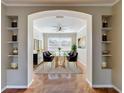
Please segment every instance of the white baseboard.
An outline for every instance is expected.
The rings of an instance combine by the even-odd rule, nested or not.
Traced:
[[[5,86],[5,87],[1,89],[1,93],[2,92],[8,88],[16,88],[14,89],[19,88],[21,89],[22,88],[27,88],[27,86],[26,85],[22,86],[24,85],[21,86],[13,85],[9,85]]]
[[[29,83],[27,87],[29,88],[29,87],[32,83],[34,80],[32,79],[33,80]]]
[[[113,85],[93,85],[93,88],[113,88],[120,93],[122,93],[122,91],[115,86]]]
[[[92,83],[87,79],[86,78],[87,83],[92,87]]]
[[[16,85],[8,85],[1,89],[1,93],[2,92],[8,88],[16,88],[14,89],[19,88],[20,89],[27,88],[32,84],[33,80],[27,85],[18,85],[20,86]]]
[[[120,93],[122,93],[122,91],[114,85],[113,84],[113,88]]]
[[[7,88],[16,88],[14,89],[19,88],[21,89],[22,88],[27,88],[27,85],[7,85],[6,89]]]
[[[7,87],[5,85],[5,87],[1,89],[1,93],[2,92],[5,90],[6,90]]]
[[[93,88],[113,88],[113,85],[93,85]]]

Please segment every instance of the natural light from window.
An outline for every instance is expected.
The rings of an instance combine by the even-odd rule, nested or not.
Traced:
[[[58,51],[58,48],[61,48],[62,51],[70,51],[71,49],[72,42],[72,38],[70,37],[49,37],[48,40],[48,50],[51,51]]]

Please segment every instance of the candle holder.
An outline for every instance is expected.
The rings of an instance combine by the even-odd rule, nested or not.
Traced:
[[[108,23],[106,19],[104,19],[102,25],[102,27],[108,27]]]
[[[104,34],[102,36],[102,41],[107,41],[107,36],[108,35]]]
[[[17,27],[17,20],[12,20],[11,25],[11,27]]]
[[[12,41],[17,41],[17,34],[13,34],[12,37]]]

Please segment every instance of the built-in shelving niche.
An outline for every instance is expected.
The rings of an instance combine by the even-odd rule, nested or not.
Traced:
[[[8,43],[7,41],[8,47],[8,60],[9,58],[8,66],[8,70],[17,70],[18,68],[18,16],[14,16],[10,15],[10,17],[8,14],[7,19],[7,28],[6,26],[8,33]]]
[[[111,69],[112,68],[111,64],[112,60],[110,59],[112,59],[111,48],[112,39],[111,39],[112,25],[112,15],[103,15],[101,19],[102,19],[102,23],[101,32],[102,33],[101,36],[101,40],[102,50],[101,48],[102,52],[101,50],[102,59],[101,68],[104,69]]]

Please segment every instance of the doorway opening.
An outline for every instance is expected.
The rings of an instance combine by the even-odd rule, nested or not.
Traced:
[[[43,63],[42,69],[42,70],[39,71],[39,69],[36,71],[48,73],[59,73],[64,73],[61,68],[61,72],[59,69],[53,69],[51,70],[52,67],[56,68],[56,66],[60,67],[60,65],[65,67],[66,65],[69,66],[71,62],[71,61],[65,63],[69,63],[69,65],[67,64],[61,63],[66,61],[65,60],[66,57],[66,60],[71,60],[70,57],[67,57],[70,52],[69,51],[75,50],[75,47],[78,49],[76,50],[78,54],[77,61],[79,61],[80,64],[85,64],[86,66],[86,76],[91,85],[92,85],[92,17],[91,15],[80,12],[73,11],[67,10],[48,10],[50,11],[45,11],[32,14],[28,16],[28,65],[27,63],[28,69],[28,84],[32,81],[33,75],[33,64],[37,65],[38,64],[42,64],[37,62],[33,63],[33,56],[36,57],[36,54],[39,55],[40,62],[44,62]],[[51,54],[53,55],[48,58],[48,55],[46,59],[44,57],[49,50]],[[65,74],[73,73],[71,72],[74,68],[73,66],[71,71],[68,68],[69,73],[68,73],[64,70],[67,73]],[[45,63],[44,61],[50,61],[49,63]],[[48,70],[44,70],[44,68],[48,68]],[[52,61],[51,63],[51,60],[54,60],[54,62]],[[54,54],[54,58],[52,57]],[[62,60],[64,60],[64,61],[60,62]],[[56,64],[55,62],[57,62],[57,66]],[[44,63],[46,64],[47,65],[44,65]],[[60,61],[55,61],[58,60]],[[74,63],[73,61],[72,64]]]

